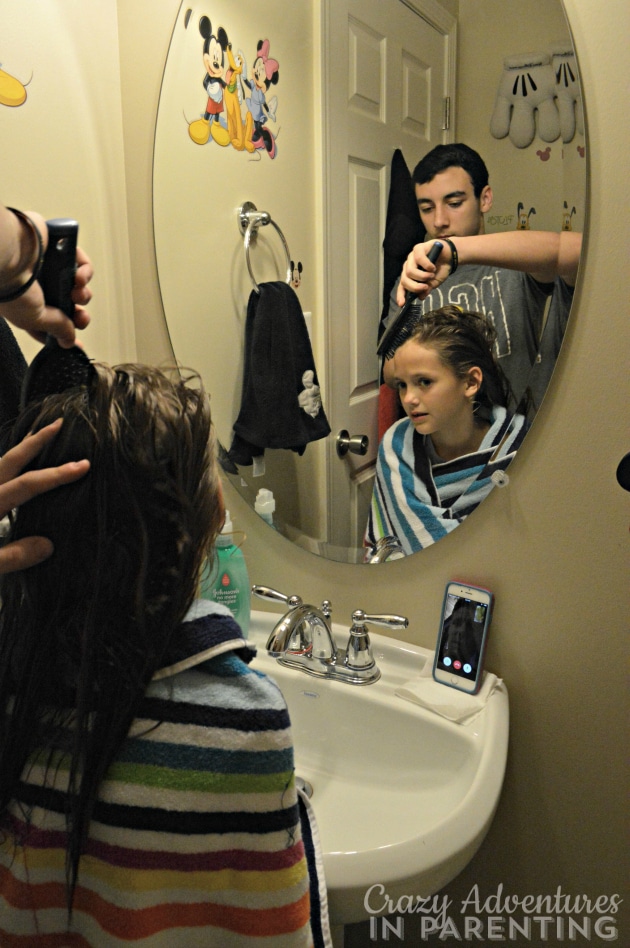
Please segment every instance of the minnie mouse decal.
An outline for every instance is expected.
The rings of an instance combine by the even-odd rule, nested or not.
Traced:
[[[279,79],[279,63],[269,56],[270,44],[269,39],[258,41],[257,53],[250,79],[245,79],[244,82],[251,94],[246,99],[247,107],[253,119],[254,129],[251,140],[255,148],[265,148],[270,157],[274,159],[276,152],[276,141],[269,129],[264,127],[269,117],[275,122],[277,105],[277,97],[273,97],[267,102],[266,95],[271,85],[277,84]]]

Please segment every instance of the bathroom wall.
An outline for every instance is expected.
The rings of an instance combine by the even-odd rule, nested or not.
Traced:
[[[195,8],[182,3],[173,34],[161,87],[154,155],[154,222],[160,289],[173,347],[181,365],[193,366],[209,381],[218,437],[229,448],[241,402],[246,313],[250,296],[257,301],[246,262],[243,238],[238,229],[237,208],[247,201],[270,214],[274,224],[260,228],[250,244],[249,259],[256,281],[284,279],[289,265],[276,225],[285,237],[291,259],[302,268],[301,282],[296,291],[305,313],[310,313],[311,336],[316,350],[321,348],[322,311],[317,274],[317,214],[316,159],[320,146],[312,96],[304,92],[312,87],[313,59],[313,27],[310,3],[288,6],[281,0],[269,0],[263,9],[221,1]],[[214,35],[225,29],[236,61],[243,56],[243,79],[250,81],[258,44],[263,38],[269,42],[269,57],[278,63],[278,81],[265,93],[271,112],[265,128],[274,135],[276,156],[272,159],[264,148],[248,151],[243,139],[216,143],[207,124],[200,123],[204,135],[189,134],[205,111],[208,97],[201,81],[206,77],[199,26],[201,13],[209,17]],[[325,537],[326,512],[320,487],[324,482],[325,441],[312,443],[303,457],[289,451],[265,452],[264,472],[245,468],[239,473],[239,484],[248,480],[251,500],[262,485],[282,497],[278,513],[284,523],[306,525],[309,535]],[[316,353],[315,365],[325,393],[325,361]],[[247,100],[252,91],[237,79],[237,91]],[[241,128],[246,109],[235,102]],[[170,11],[176,11],[180,4],[169,4]]]
[[[577,130],[572,140],[564,144],[560,137],[550,144],[541,139],[537,122],[534,140],[526,148],[517,148],[508,137],[497,139],[490,134],[490,122],[503,69],[504,57],[530,52],[549,53],[555,44],[569,41],[569,29],[560,3],[547,0],[527,0],[527,15],[523,16],[523,5],[499,0],[461,0],[459,7],[457,116],[455,137],[479,151],[488,165],[494,196],[494,205],[486,217],[487,232],[516,230],[519,220],[519,204],[531,229],[559,230],[563,225],[564,201],[567,203],[572,229],[581,232],[584,226],[585,194],[584,190],[585,136]]]
[[[622,735],[628,714],[621,669],[626,648],[629,499],[615,481],[617,460],[627,451],[627,365],[621,354],[628,351],[627,295],[624,280],[629,226],[619,196],[619,186],[628,176],[628,137],[618,77],[627,73],[629,12],[624,0],[594,6],[587,0],[566,0],[580,60],[590,140],[589,234],[577,292],[574,315],[551,387],[532,433],[510,472],[510,487],[494,492],[470,520],[449,537],[415,557],[375,568],[365,583],[365,568],[327,563],[301,551],[263,527],[237,496],[228,493],[228,503],[249,536],[245,546],[252,580],[316,600],[331,598],[337,621],[349,620],[351,610],[396,611],[410,616],[409,639],[427,647],[433,645],[444,583],[455,575],[492,587],[498,597],[487,664],[507,681],[511,700],[511,746],[504,790],[496,819],[476,858],[447,891],[453,899],[464,898],[475,883],[488,895],[501,883],[512,894],[567,892],[597,895],[623,892],[628,875],[621,819],[628,777]],[[119,5],[127,166],[132,263],[139,356],[149,359],[161,358],[166,351],[150,241],[150,152],[160,75],[175,4],[155,2]],[[347,943],[364,948],[368,943],[367,928],[347,930]],[[547,944],[561,944],[550,931]],[[619,944],[629,939],[627,926]]]
[[[629,499],[614,480],[617,462],[627,450],[628,303],[625,284],[629,227],[620,192],[629,173],[628,134],[619,79],[630,67],[627,38],[630,16],[625,0],[594,5],[588,0],[565,0],[580,58],[590,143],[588,237],[572,321],[551,388],[525,446],[510,470],[510,487],[496,491],[456,533],[415,557],[375,568],[328,563],[296,548],[266,528],[232,490],[226,493],[238,527],[248,532],[245,547],[251,579],[313,600],[332,599],[336,620],[347,622],[353,609],[402,612],[410,617],[409,640],[425,646],[433,646],[444,583],[458,576],[494,589],[497,599],[487,665],[506,680],[511,699],[511,744],[505,785],[496,819],[476,858],[446,890],[453,900],[464,899],[475,883],[484,898],[502,886],[510,894],[544,893],[623,894],[629,876],[622,817],[628,787],[624,733],[628,711],[623,670],[626,649]],[[76,61],[60,63],[59,74],[80,75],[83,100],[73,113],[71,138],[56,134],[53,114],[0,110],[4,201],[42,208],[47,214],[70,213],[80,218],[84,243],[96,262],[94,324],[85,346],[108,360],[132,356],[131,316],[134,312],[137,357],[154,363],[172,358],[158,288],[152,237],[151,184],[153,135],[162,71],[178,0],[105,0],[85,6],[74,0],[38,4],[37,13],[46,29],[33,28],[31,7],[14,0],[0,0],[1,37],[18,35],[10,53],[38,40],[32,59],[42,58],[55,23],[71,38]],[[347,948],[370,945],[365,925],[347,929]],[[56,107],[59,128],[73,100],[66,82]],[[290,231],[297,225],[283,203],[281,225]],[[36,66],[21,60],[19,70],[33,69],[32,93],[35,100]],[[630,928],[627,917],[617,943],[628,944]],[[0,56],[4,68],[14,65],[2,46]],[[564,944],[551,930],[546,945]],[[116,49],[116,12],[121,43]],[[317,245],[318,219],[311,221]]]
[[[0,0],[0,61],[2,68],[25,86],[25,102],[15,107],[0,105],[0,136],[1,200],[19,208],[37,210],[46,217],[77,217],[80,241],[97,264],[93,285],[96,298],[92,310],[95,322],[81,335],[87,352],[116,363],[135,356],[135,330],[132,305],[120,97],[120,79],[116,6],[108,0],[91,3],[89,16],[80,0],[26,4],[18,0]],[[29,358],[40,347],[23,333],[17,333]]]

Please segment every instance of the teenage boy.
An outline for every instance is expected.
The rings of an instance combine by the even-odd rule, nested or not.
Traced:
[[[422,314],[450,303],[467,310],[484,312],[493,322],[497,333],[497,356],[518,401],[529,391],[537,407],[551,375],[568,316],[579,263],[581,234],[569,232],[525,231],[485,234],[485,215],[492,207],[493,198],[487,167],[478,153],[463,143],[438,146],[422,158],[414,170],[413,179],[420,216],[426,231],[426,241],[415,246],[405,262],[400,280],[392,291],[388,324],[398,312],[408,290],[418,295],[408,322],[410,329]],[[426,257],[435,239],[442,240],[444,246],[435,266]],[[383,364],[383,380],[392,384],[391,359]]]

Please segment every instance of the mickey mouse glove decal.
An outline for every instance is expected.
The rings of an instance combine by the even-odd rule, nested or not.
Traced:
[[[573,139],[576,129],[580,135],[584,135],[584,126],[580,86],[574,52],[571,46],[559,45],[551,48],[551,62],[556,85],[556,99],[560,122],[562,141],[566,144]]]
[[[533,141],[536,131],[536,116],[538,125],[538,134],[543,141],[552,142],[560,136],[560,118],[554,97],[556,93],[556,83],[550,57],[547,53],[527,53],[509,56],[504,59],[504,69],[500,81],[493,113],[490,124],[490,133],[499,140],[509,135],[511,141],[517,148],[525,148]]]

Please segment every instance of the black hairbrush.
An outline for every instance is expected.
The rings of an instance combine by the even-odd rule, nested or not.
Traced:
[[[407,315],[417,296],[408,290],[405,302],[397,315],[383,334],[377,346],[377,355],[382,356],[386,359],[391,358],[398,347],[408,338],[409,330]],[[427,255],[432,264],[436,262],[443,248],[443,243],[436,240]]]
[[[62,348],[54,337],[48,336],[44,345],[29,365],[22,384],[20,406],[21,410],[29,403],[42,399],[48,395],[61,393],[67,389],[88,384],[94,371],[91,361],[82,349],[77,346]],[[78,223],[73,219],[60,218],[47,221],[48,243],[38,280],[42,288],[46,304],[61,309],[69,319],[74,319],[74,305],[71,296],[76,268],[76,252],[78,232]]]

